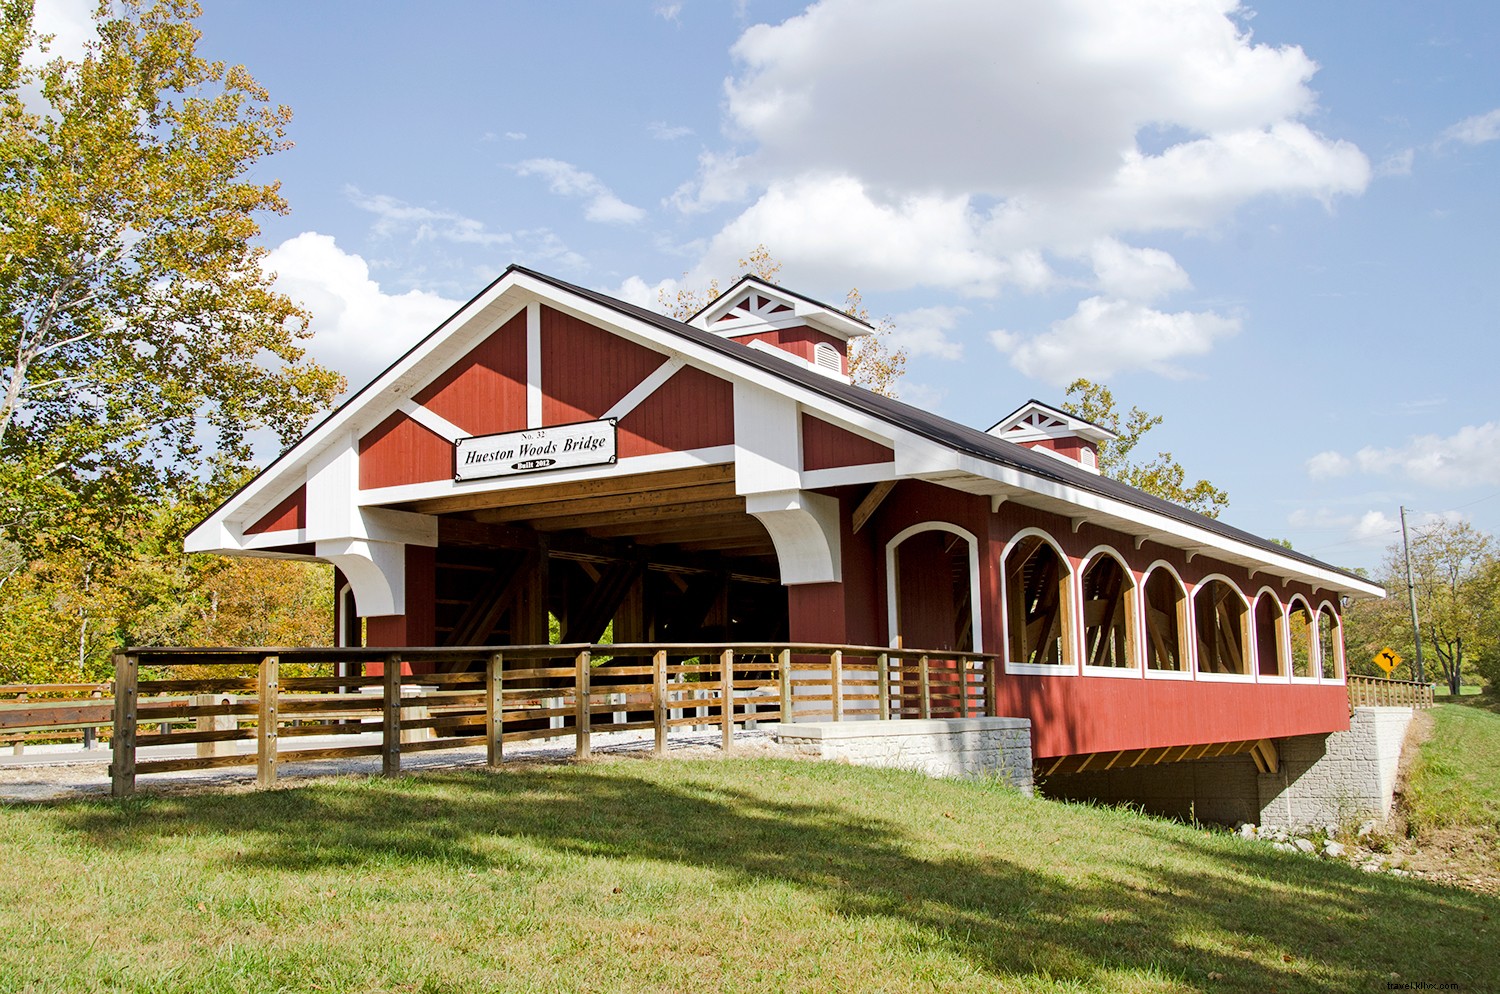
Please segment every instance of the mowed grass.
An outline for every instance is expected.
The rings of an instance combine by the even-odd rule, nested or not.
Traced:
[[[1405,800],[1408,822],[1415,831],[1451,827],[1482,827],[1500,831],[1500,697],[1488,695],[1437,706],[1432,711],[1434,726],[1409,774]]]
[[[262,793],[202,794],[0,808],[0,990],[177,991],[1109,991],[1319,992],[1381,990],[1393,982],[1457,983],[1466,991],[1500,990],[1500,900],[1274,851],[1269,846],[1116,810],[1029,799],[989,781],[935,781],[913,774],[787,760],[621,760],[329,783]]]

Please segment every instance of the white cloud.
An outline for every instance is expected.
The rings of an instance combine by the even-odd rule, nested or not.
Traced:
[[[1443,137],[1448,140],[1470,145],[1476,145],[1486,143],[1500,139],[1500,107],[1485,113],[1469,117],[1449,127],[1444,133]]]
[[[672,141],[695,134],[691,127],[681,125],[671,126],[662,121],[655,121],[648,124],[648,131],[654,139],[664,141]]]
[[[682,3],[658,3],[653,6],[653,13],[665,20],[672,22],[679,22],[682,8]]]
[[[1488,422],[1477,426],[1465,426],[1449,436],[1430,434],[1414,437],[1404,445],[1396,447],[1365,447],[1355,453],[1352,460],[1361,472],[1375,474],[1398,474],[1436,487],[1500,486],[1500,423]]]
[[[511,233],[489,231],[483,222],[454,212],[417,206],[384,194],[367,195],[353,186],[345,187],[345,193],[352,204],[376,216],[373,232],[382,237],[410,233],[414,241],[443,240],[462,244],[495,245],[511,245],[516,241]]]
[[[525,160],[515,168],[520,176],[540,176],[547,180],[550,191],[556,195],[586,199],[585,218],[591,221],[607,223],[635,223],[646,217],[643,209],[624,202],[592,174],[581,170],[569,163],[554,159],[541,158]]]
[[[1188,276],[1169,253],[1157,249],[1132,247],[1112,238],[1100,238],[1091,248],[1090,254],[1099,289],[1108,296],[1143,301],[1149,301],[1192,286]]]
[[[503,136],[506,140],[513,141],[522,141],[526,140],[527,136],[526,132],[510,131],[506,131]]]
[[[696,176],[668,201],[683,213],[730,207],[738,213],[710,240],[693,278],[729,271],[748,246],[765,243],[798,278],[814,285],[859,285],[869,293],[927,286],[978,296],[1059,286],[1058,260],[1088,259],[1095,267],[1095,291],[1112,300],[1153,301],[1191,285],[1172,256],[1146,242],[1148,233],[1209,231],[1251,200],[1268,197],[1310,198],[1324,203],[1365,190],[1373,170],[1355,145],[1320,135],[1305,123],[1318,108],[1310,83],[1318,67],[1298,46],[1257,44],[1236,0],[1062,0],[1028,3],[951,0],[918,5],[900,0],[824,0],[779,24],[748,27],[732,49],[737,68],[725,84],[727,146],[701,154]],[[1195,343],[1217,339],[1226,319],[1196,314],[1173,322],[1196,328]]]
[[[46,58],[78,59],[83,55],[86,43],[96,38],[92,17],[96,4],[90,0],[44,0],[36,5],[33,26],[39,35],[53,35]],[[40,53],[35,53],[27,62],[41,62]]]
[[[1073,316],[1053,323],[1046,333],[1029,338],[1004,330],[991,333],[992,344],[1010,356],[1011,364],[1021,373],[1060,386],[1079,376],[1102,381],[1124,371],[1145,370],[1177,379],[1188,374],[1176,360],[1209,352],[1216,341],[1237,333],[1240,321],[1211,312],[1161,312],[1135,302],[1094,296],[1080,302]]]
[[[1306,465],[1309,476],[1315,479],[1333,478],[1346,475],[1353,470],[1353,461],[1335,451],[1325,451],[1317,454],[1307,460]]]
[[[286,241],[267,254],[263,264],[267,270],[277,273],[277,288],[305,305],[312,313],[313,337],[308,348],[313,356],[347,376],[351,390],[358,389],[459,307],[460,302],[417,289],[400,294],[388,294],[371,278],[366,260],[339,248],[331,236],[306,231]]]
[[[893,319],[892,345],[904,348],[912,355],[932,355],[942,359],[956,360],[963,357],[963,345],[953,340],[948,334],[967,312],[964,308],[947,306],[933,306],[914,310],[896,315]]]

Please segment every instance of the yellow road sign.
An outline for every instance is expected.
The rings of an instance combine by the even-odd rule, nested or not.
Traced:
[[[1387,646],[1374,656],[1374,662],[1388,674],[1392,673],[1402,662],[1402,657]]]

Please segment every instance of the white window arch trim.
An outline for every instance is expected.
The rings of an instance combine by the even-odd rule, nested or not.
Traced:
[[[1131,567],[1124,555],[1108,543],[1095,546],[1081,560],[1077,570],[1077,582],[1072,585],[1076,592],[1078,626],[1080,641],[1079,665],[1084,676],[1136,679],[1142,678],[1145,671],[1145,655],[1142,641],[1143,633],[1142,580]],[[1083,609],[1084,577],[1097,558],[1103,554],[1112,557],[1124,573],[1130,585],[1128,606],[1131,628],[1129,632],[1133,664],[1128,667],[1096,667],[1088,665],[1083,652],[1087,627]]]
[[[1200,578],[1193,586],[1189,612],[1192,622],[1192,633],[1191,646],[1195,678],[1206,682],[1255,683],[1256,664],[1251,656],[1254,646],[1253,605],[1239,585],[1230,577],[1221,573],[1211,573]],[[1241,601],[1246,613],[1246,620],[1241,633],[1242,641],[1242,654],[1248,672],[1242,674],[1218,674],[1199,671],[1197,624],[1197,595],[1212,581],[1224,582]]]
[[[1285,627],[1287,636],[1287,668],[1290,682],[1299,685],[1313,685],[1321,682],[1320,676],[1319,641],[1317,630],[1317,614],[1308,598],[1299,592],[1286,599],[1284,606]],[[1296,675],[1293,663],[1294,635],[1292,628],[1292,618],[1294,606],[1299,600],[1308,613],[1312,632],[1308,652],[1308,665],[1310,676],[1300,677]]]
[[[1044,529],[1037,527],[1025,527],[1014,534],[1001,550],[998,567],[999,578],[1000,650],[1006,674],[1070,677],[1081,675],[1078,626],[1080,611],[1075,608],[1081,599],[1080,571],[1074,568],[1069,557],[1054,537]],[[1067,571],[1068,596],[1067,601],[1069,607],[1065,637],[1067,641],[1067,653],[1072,662],[1056,666],[1013,661],[1009,658],[1010,642],[1010,626],[1006,563],[1011,552],[1020,541],[1033,536],[1040,537],[1051,547]]]
[[[1344,644],[1341,614],[1330,600],[1326,599],[1321,600],[1314,614],[1314,626],[1317,637],[1315,641],[1317,645],[1318,663],[1314,670],[1319,682],[1331,685],[1342,685],[1347,683],[1346,648]],[[1322,644],[1321,633],[1318,629],[1318,618],[1326,608],[1333,623],[1333,640],[1335,676],[1328,679],[1322,676],[1323,671],[1321,663]]]
[[[927,521],[908,526],[887,541],[885,550],[887,610],[889,644],[894,648],[900,635],[899,602],[899,581],[896,551],[907,538],[929,531],[942,531],[962,537],[968,544],[971,620],[974,653],[983,652],[982,605],[980,593],[978,539],[972,532],[952,523],[940,521]]]
[[[1196,672],[1196,634],[1193,624],[1193,613],[1192,608],[1194,588],[1185,582],[1175,566],[1163,559],[1157,559],[1141,571],[1138,587],[1138,597],[1143,643],[1142,649],[1144,674],[1146,679],[1192,681]],[[1147,614],[1146,588],[1151,575],[1159,568],[1163,568],[1174,578],[1184,599],[1184,608],[1179,611],[1179,653],[1183,656],[1184,667],[1180,670],[1154,670],[1144,664],[1147,657],[1145,646]]]
[[[1276,606],[1276,618],[1272,621],[1276,628],[1276,646],[1278,654],[1277,664],[1282,673],[1272,676],[1264,676],[1259,673],[1258,654],[1255,669],[1256,682],[1263,683],[1286,684],[1290,683],[1291,666],[1290,643],[1290,630],[1286,604],[1271,586],[1263,585],[1256,592],[1251,602],[1251,615],[1250,620],[1251,638],[1255,645],[1258,653],[1259,638],[1258,623],[1256,617],[1256,607],[1263,596],[1269,595]]]

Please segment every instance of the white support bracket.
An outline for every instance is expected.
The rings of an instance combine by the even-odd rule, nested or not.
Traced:
[[[841,581],[840,507],[836,498],[800,490],[789,490],[746,495],[746,510],[766,528],[776,549],[783,585],[793,585]]]

